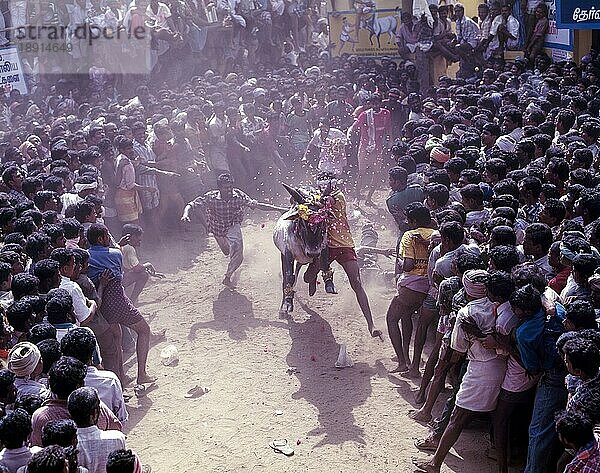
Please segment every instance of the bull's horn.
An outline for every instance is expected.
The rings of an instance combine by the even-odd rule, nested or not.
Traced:
[[[284,183],[282,183],[282,185],[288,192],[294,200],[295,201],[299,204],[304,204],[306,201],[305,197],[297,190]]]

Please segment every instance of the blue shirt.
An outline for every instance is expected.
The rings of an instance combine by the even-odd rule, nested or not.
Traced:
[[[546,320],[546,315],[544,311],[540,310],[530,318],[524,321],[516,330],[516,340],[523,367],[530,373],[538,373],[542,368],[543,360],[541,359],[542,355],[542,343],[544,328]]]
[[[110,270],[114,277],[121,280],[123,276],[122,263],[122,254],[120,250],[113,248],[96,245],[92,245],[89,249],[89,267],[87,275],[92,281],[97,282],[100,276],[106,269]]]

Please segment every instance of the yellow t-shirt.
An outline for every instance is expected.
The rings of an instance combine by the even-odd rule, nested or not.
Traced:
[[[354,248],[354,243],[347,218],[345,195],[339,191],[332,195],[335,200],[332,210],[333,217],[328,222],[328,247],[337,248],[345,247]]]
[[[405,232],[401,240],[400,249],[400,256],[404,258],[410,258],[414,260],[414,267],[411,271],[403,273],[405,274],[417,276],[427,276],[427,271],[429,256],[428,250],[430,237],[434,230],[429,228],[419,228]],[[413,237],[415,235],[420,235],[424,241],[422,242],[415,241]]]

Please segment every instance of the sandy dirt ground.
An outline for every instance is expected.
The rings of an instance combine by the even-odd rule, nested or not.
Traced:
[[[370,337],[353,294],[340,266],[334,265],[338,295],[326,295],[321,284],[316,295],[309,299],[305,283],[298,284],[295,311],[290,319],[279,318],[280,288],[280,257],[271,240],[275,215],[259,214],[260,220],[244,222],[245,259],[236,289],[228,289],[220,284],[227,262],[214,241],[201,232],[189,234],[170,249],[146,251],[143,257],[156,263],[157,269],[167,273],[167,279],[155,282],[141,295],[142,310],[154,330],[167,328],[167,340],[151,348],[148,370],[158,376],[157,386],[143,398],[129,401],[128,443],[155,472],[360,472],[415,471],[410,459],[418,454],[412,440],[426,434],[428,429],[406,416],[413,407],[414,382],[387,373],[394,368],[392,349],[385,325],[385,313],[394,290],[373,283],[367,288],[376,323],[385,333],[383,341]],[[496,471],[496,464],[485,457],[488,436],[483,424],[465,431],[441,471],[487,473]],[[392,223],[382,215],[372,217],[382,235],[380,246],[392,245]],[[178,347],[180,360],[175,366],[162,366],[159,351],[170,343]],[[268,442],[283,437],[295,448],[295,455],[289,458],[273,452]],[[342,371],[334,368],[340,345],[344,343],[355,365]],[[184,394],[196,385],[210,387],[210,392],[196,399],[185,399]],[[380,256],[382,268],[392,270],[392,262]],[[127,362],[132,375],[136,359]],[[434,412],[437,416],[442,406],[440,400]],[[356,240],[361,232],[354,228]]]

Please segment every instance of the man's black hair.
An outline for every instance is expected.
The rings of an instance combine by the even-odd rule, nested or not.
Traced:
[[[556,121],[562,123],[564,130],[570,130],[575,123],[576,117],[575,113],[571,110],[567,109],[560,109],[556,117]]]
[[[544,208],[546,212],[550,216],[556,220],[557,225],[563,221],[566,216],[566,207],[564,203],[558,199],[554,198],[549,198],[544,203]]]
[[[92,224],[87,231],[86,237],[90,245],[95,245],[99,244],[100,239],[108,233],[108,229],[105,225],[101,224]]]
[[[476,184],[469,184],[464,186],[460,191],[461,196],[466,199],[471,199],[475,201],[479,205],[483,204],[484,198],[484,194],[482,189]]]
[[[492,216],[497,217],[501,217],[506,219],[514,223],[515,220],[517,215],[513,208],[509,207],[498,207],[493,210]]]
[[[79,237],[83,226],[77,219],[73,218],[69,218],[63,220],[61,224],[63,229],[65,238],[68,239],[74,239]]]
[[[49,386],[53,394],[62,400],[66,400],[71,393],[76,389],[83,386],[87,370],[85,364],[71,357],[62,356],[59,360],[57,360],[49,371]]]
[[[40,408],[45,400],[40,395],[36,394],[21,394],[16,398],[14,405],[14,409],[20,409],[25,410],[31,417],[35,411]]]
[[[52,445],[57,445],[65,448],[71,446],[77,435],[77,427],[75,423],[72,419],[61,419],[57,420],[52,420],[47,422],[42,429],[42,446],[45,447]]]
[[[430,183],[425,187],[424,192],[426,197],[430,197],[441,207],[445,206],[449,199],[449,192],[448,187],[442,184],[436,183]]]
[[[600,264],[600,259],[593,254],[582,253],[584,254],[577,254],[573,260],[573,270],[578,272],[581,277],[586,279],[592,276]]]
[[[28,236],[25,251],[28,256],[34,260],[39,259],[39,254],[47,250],[51,243],[51,238],[47,234],[40,232],[35,232]]]
[[[481,173],[478,170],[469,168],[464,170],[460,173],[460,179],[466,181],[468,185],[469,184],[478,184],[482,179]]]
[[[485,264],[481,256],[470,252],[464,252],[457,255],[456,260],[456,266],[459,273],[463,274],[469,270],[481,269],[485,269]]]
[[[26,410],[17,408],[16,410],[8,413],[4,417],[0,419],[0,440],[5,448],[10,449],[14,449],[21,448],[27,440],[32,430],[31,417]]]
[[[27,210],[26,210],[20,214],[20,218],[31,217],[37,227],[41,226],[43,222],[43,216],[41,212],[35,209],[29,209]]]
[[[408,154],[397,159],[397,166],[402,168],[405,169],[408,174],[414,174],[416,171],[416,163],[414,159],[410,156]]]
[[[14,231],[23,234],[26,238],[32,234],[36,231],[37,227],[32,217],[28,216],[22,217],[17,218],[14,224]]]
[[[40,284],[42,281],[46,281],[56,276],[57,272],[59,272],[60,267],[59,263],[55,260],[51,259],[44,259],[39,261],[35,264],[34,271],[34,275],[40,280]]]
[[[54,338],[50,339],[45,339],[40,341],[36,343],[41,354],[41,358],[43,363],[43,369],[44,373],[48,373],[56,361],[58,361],[62,355],[60,348],[60,343]]]
[[[108,456],[106,467],[106,473],[134,473],[136,458],[134,454],[131,450],[119,449],[111,452]]]
[[[530,284],[541,293],[544,292],[547,282],[544,274],[538,266],[530,262],[523,263],[516,266],[511,273],[511,277],[512,277],[516,287],[523,287]]]
[[[406,170],[401,167],[397,166],[390,169],[389,168],[388,174],[390,178],[397,181],[399,180],[405,182],[406,182],[408,174]]]
[[[96,338],[91,330],[79,327],[71,330],[61,339],[61,350],[64,355],[73,357],[84,363],[89,363],[92,358],[96,345]]]
[[[596,321],[595,311],[593,306],[589,301],[583,300],[576,300],[566,305],[566,319],[572,322],[575,326],[576,330],[589,329],[597,329],[598,325]]]
[[[96,211],[96,207],[94,203],[85,200],[75,205],[74,213],[74,217],[81,223],[85,223],[86,217]]]
[[[459,175],[464,170],[468,168],[468,163],[464,159],[457,157],[453,157],[448,160],[444,165],[444,169],[455,174]]]
[[[11,394],[14,394],[15,387],[14,386],[14,382],[16,377],[14,373],[7,369],[0,369],[0,400],[5,401],[9,398]]]
[[[570,172],[569,177],[569,182],[573,184],[579,184],[584,186],[588,188],[593,187],[594,181],[594,174],[587,169],[577,168]]]
[[[485,169],[488,174],[498,176],[498,180],[505,179],[507,171],[507,166],[506,162],[501,159],[494,158],[489,160],[485,164]]]
[[[43,220],[44,224],[57,224],[58,222],[58,212],[53,210],[48,210],[43,212]]]
[[[68,408],[70,416],[74,420],[78,427],[85,427],[89,426],[92,414],[100,408],[100,401],[97,390],[91,387],[81,387],[71,393],[68,398]]]
[[[16,331],[23,332],[27,332],[33,319],[33,307],[29,302],[21,300],[16,300],[6,309],[6,318],[9,323]]]
[[[51,296],[49,293],[49,299],[46,305],[46,311],[48,320],[51,324],[72,322],[72,317],[73,303],[72,296],[67,292],[63,290],[54,290]]]
[[[17,244],[21,246],[21,247],[25,247],[26,245],[26,239],[23,234],[17,232],[13,232],[5,236],[4,241],[5,245],[12,244]]]
[[[29,176],[23,179],[22,186],[22,192],[27,196],[35,192],[37,188],[42,188],[43,184],[43,180],[39,177]]]
[[[57,329],[52,325],[48,323],[40,323],[32,326],[28,333],[28,341],[35,344],[39,343],[43,340],[52,339],[56,339]]]
[[[493,189],[495,195],[497,196],[508,195],[512,196],[517,200],[519,196],[519,192],[518,185],[513,179],[509,178],[505,178],[500,180],[494,184]]]
[[[46,447],[33,455],[27,467],[27,473],[64,473],[65,467],[65,462],[68,460],[67,449],[56,445]]]
[[[532,243],[535,245],[540,245],[543,253],[547,253],[550,247],[553,242],[554,237],[551,229],[548,225],[541,223],[533,223],[526,228],[525,231],[526,236],[530,238]]]
[[[414,220],[418,227],[428,227],[431,223],[431,214],[429,210],[425,205],[420,202],[414,202],[407,205],[405,212],[407,219]]]
[[[548,162],[547,169],[558,176],[558,177],[562,182],[566,182],[569,178],[569,170],[570,172],[569,164],[563,159],[555,157]]]
[[[503,271],[510,272],[519,262],[519,256],[516,248],[509,246],[502,245],[494,247],[489,253],[490,259],[494,264],[495,269],[498,271]]]
[[[592,151],[588,148],[584,148],[582,149],[576,149],[573,153],[573,160],[580,162],[584,169],[588,168],[592,165],[593,159],[593,155]]]
[[[542,309],[541,293],[531,284],[528,284],[515,290],[510,297],[510,303],[513,308],[518,308],[524,311],[534,314]]]
[[[441,236],[444,238],[447,238],[451,241],[456,245],[460,245],[464,240],[465,234],[463,226],[457,222],[451,222],[446,222],[440,225],[439,231]]]
[[[429,172],[429,183],[435,183],[444,185],[448,190],[450,187],[450,179],[448,174],[445,169],[434,169]]]
[[[585,446],[594,440],[594,424],[588,417],[579,411],[570,409],[558,413],[555,418],[555,427],[557,432],[565,441],[579,449]]]
[[[55,175],[51,175],[44,180],[44,186],[43,184],[44,190],[58,192],[60,188],[64,188],[64,180],[60,177]]]
[[[33,200],[35,205],[39,210],[44,211],[47,202],[60,198],[56,192],[48,190],[41,190],[43,191],[38,191],[35,195]]]
[[[10,207],[4,207],[0,208],[0,227],[5,227],[11,221],[15,220],[16,216],[16,212],[14,208]]]
[[[0,284],[8,280],[12,273],[12,266],[9,264],[4,262],[0,262]]]
[[[135,235],[139,235],[143,234],[143,229],[141,226],[133,224],[124,224],[122,230],[122,235],[124,236],[128,234]]]
[[[497,246],[503,245],[505,246],[514,247],[516,244],[516,234],[513,228],[509,226],[505,225],[496,226],[490,230],[490,240],[493,239]]]
[[[590,378],[593,378],[597,376],[600,365],[600,350],[592,341],[578,337],[574,338],[574,339],[567,341],[563,347],[562,351],[568,358],[573,368],[580,370]]]
[[[53,224],[49,224],[41,227],[40,232],[44,233],[50,237],[50,242],[52,246],[56,245],[58,239],[64,237],[64,232],[61,226]]]
[[[60,268],[67,266],[72,260],[74,256],[72,249],[62,248],[55,248],[50,255],[50,259],[51,259],[59,263]]]
[[[21,172],[20,168],[16,166],[8,166],[2,173],[2,180],[7,187],[9,184],[14,178],[17,174]]]

